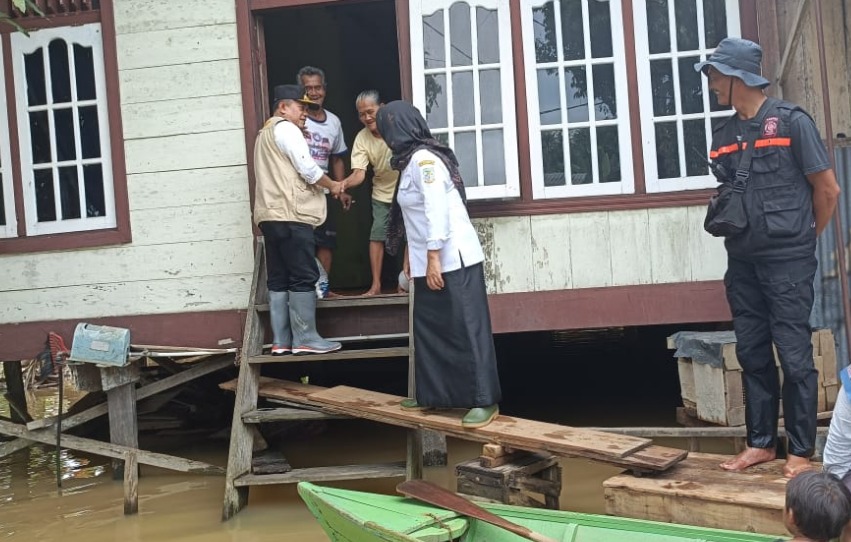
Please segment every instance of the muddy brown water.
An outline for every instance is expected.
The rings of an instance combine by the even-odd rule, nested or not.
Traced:
[[[249,506],[229,522],[220,522],[224,480],[222,476],[188,475],[142,466],[139,488],[139,515],[123,517],[123,489],[121,481],[113,481],[110,460],[65,449],[61,455],[63,486],[61,490],[56,487],[54,447],[35,445],[0,460],[0,540],[37,540],[41,542],[162,541],[316,542],[329,540],[298,497],[294,485],[251,488]],[[400,460],[405,454],[405,431],[362,420],[333,420],[319,436],[294,439],[285,450],[289,462],[300,467]],[[582,460],[563,459],[563,489],[560,502],[562,509],[585,512],[604,513],[602,481],[618,473],[618,469]],[[454,464],[479,455],[481,444],[449,439],[449,466],[426,469],[425,478],[454,489]],[[220,465],[226,465],[227,445],[224,440],[204,440],[171,449],[167,452]],[[334,483],[339,487],[392,494],[397,480],[365,480]],[[54,413],[57,405],[54,391],[46,390],[30,398],[30,410],[36,418]],[[726,442],[718,441],[704,446],[704,451],[725,451]],[[673,439],[659,442],[665,445],[683,447],[685,441]],[[8,415],[8,406],[0,400],[0,415]],[[68,404],[76,398],[71,394]]]

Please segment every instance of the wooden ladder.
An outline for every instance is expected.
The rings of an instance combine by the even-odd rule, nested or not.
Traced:
[[[249,488],[254,485],[285,484],[306,481],[325,481],[391,477],[422,478],[423,430],[408,430],[407,458],[404,463],[348,465],[306,468],[297,468],[283,474],[251,474],[252,452],[254,438],[252,425],[272,421],[303,419],[333,419],[341,416],[319,410],[284,408],[258,410],[258,391],[261,368],[264,363],[274,363],[386,358],[408,356],[408,396],[413,394],[414,384],[412,326],[412,298],[413,280],[409,296],[401,296],[346,299],[318,303],[327,307],[375,306],[385,304],[403,304],[408,306],[408,346],[354,350],[342,350],[327,354],[272,356],[263,354],[265,327],[261,314],[268,311],[264,239],[258,236],[255,253],[255,264],[243,337],[243,346],[238,358],[239,370],[229,450],[222,516],[227,521],[247,505]]]

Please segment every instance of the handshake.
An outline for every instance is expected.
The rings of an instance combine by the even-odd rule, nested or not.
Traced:
[[[344,210],[349,210],[354,201],[350,194],[346,193],[348,186],[347,179],[342,181],[330,181],[331,185],[327,187],[334,198],[339,200]]]

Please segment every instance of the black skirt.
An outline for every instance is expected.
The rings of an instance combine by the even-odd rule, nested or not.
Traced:
[[[501,401],[501,394],[482,263],[443,274],[444,288],[436,291],[429,289],[424,277],[415,278],[414,305],[413,313],[414,329],[416,400],[421,406],[441,408],[469,408],[490,406]]]

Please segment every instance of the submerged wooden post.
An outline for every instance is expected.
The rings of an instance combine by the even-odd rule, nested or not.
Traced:
[[[138,458],[136,452],[128,452],[125,454],[124,465],[124,515],[132,515],[138,513]]]
[[[4,361],[3,366],[7,390],[6,394],[10,407],[10,418],[15,423],[26,423],[32,421],[31,417],[28,415],[25,388],[23,382],[23,376],[22,365],[20,361]]]

